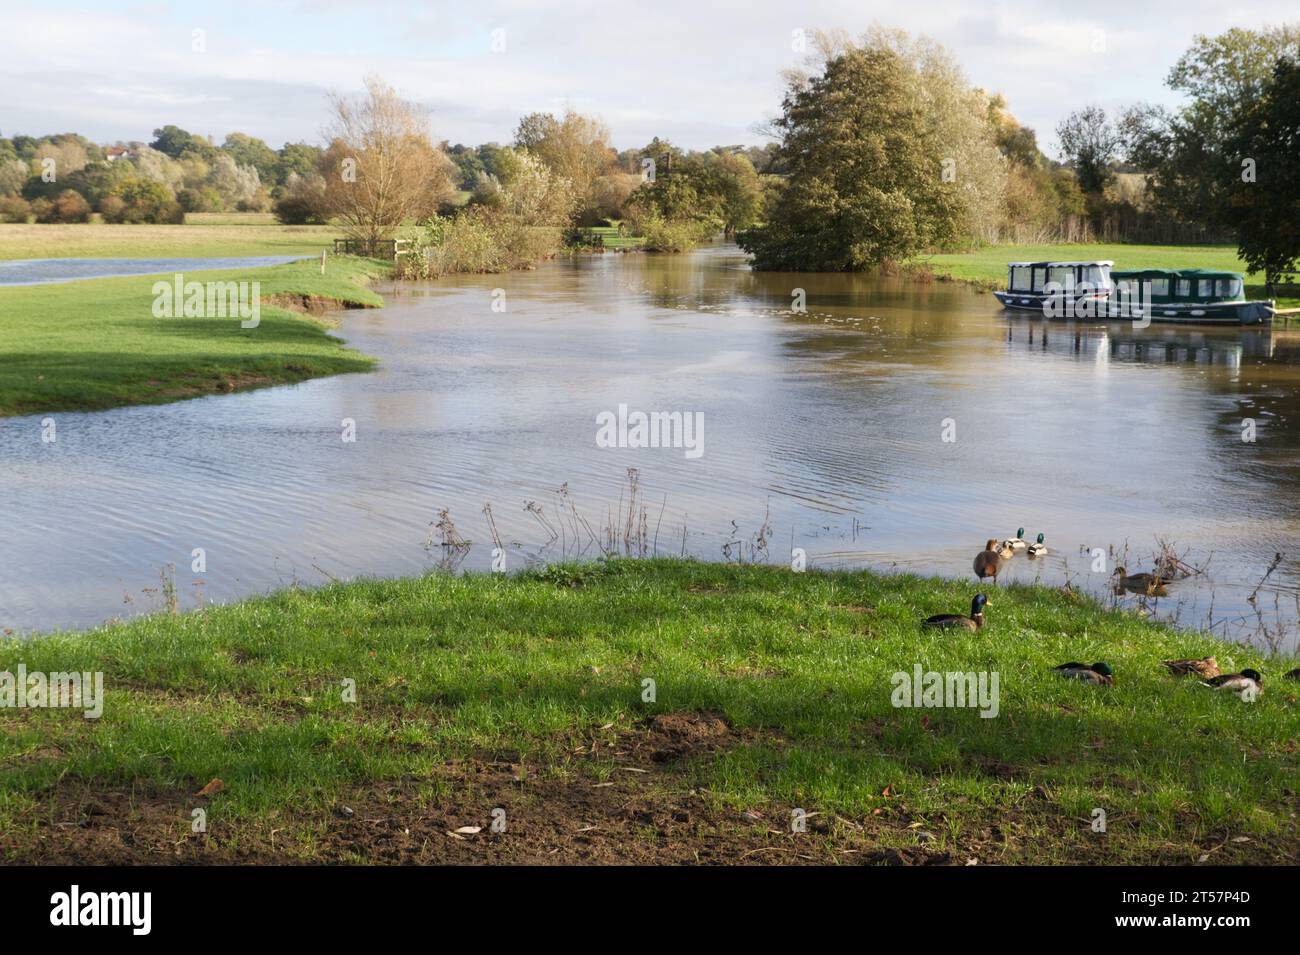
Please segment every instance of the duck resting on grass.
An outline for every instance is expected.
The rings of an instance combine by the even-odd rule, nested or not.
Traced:
[[[1162,664],[1172,675],[1179,676],[1195,675],[1205,679],[1217,677],[1222,673],[1214,656],[1209,656],[1201,659],[1186,659],[1163,661]]]
[[[1156,575],[1145,573],[1128,575],[1125,566],[1118,566],[1111,576],[1117,580],[1116,585],[1117,589],[1150,596],[1161,596],[1165,594],[1165,581]]]
[[[979,593],[974,596],[971,606],[971,612],[969,617],[958,614],[939,614],[928,617],[922,623],[923,627],[944,629],[963,628],[973,631],[980,629],[984,624],[983,610],[988,603],[986,595]]]
[[[1300,667],[1291,670],[1284,674],[1284,679],[1300,681]]]
[[[1250,699],[1257,698],[1262,695],[1262,677],[1260,672],[1247,668],[1238,673],[1215,676],[1203,682],[1203,684],[1217,690],[1224,690],[1238,694],[1243,699]]]
[[[1053,667],[1060,675],[1066,678],[1079,680],[1096,685],[1113,686],[1113,672],[1108,664],[1104,662],[1097,662],[1090,665],[1076,662],[1070,662]]]
[[[1002,542],[1002,548],[1005,550],[1018,550],[1026,548],[1027,544],[1024,538],[1025,528],[1019,528],[1015,537],[1007,539]]]
[[[986,543],[986,549],[976,556],[973,563],[973,571],[980,580],[991,577],[995,582],[1003,563],[1010,558],[1013,552],[1010,547],[1002,545],[995,539],[989,539]]]
[[[1037,537],[1036,542],[1029,544],[1027,548],[1027,556],[1031,558],[1039,558],[1047,555],[1048,550],[1044,543],[1044,534],[1040,532]]]

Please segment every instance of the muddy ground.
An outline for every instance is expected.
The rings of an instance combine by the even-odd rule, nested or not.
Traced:
[[[1021,863],[1295,864],[1300,861],[1300,847],[1287,837],[1270,844],[1216,832],[1198,844],[1146,845],[1138,856],[1129,854],[1121,838],[1091,833],[1087,820],[1067,818],[1044,798],[1000,813],[973,827],[968,815],[955,841],[913,819],[900,803],[859,819],[809,812],[803,832],[792,832],[790,806],[738,809],[695,787],[692,767],[731,746],[756,740],[760,734],[734,729],[714,713],[672,713],[649,718],[631,732],[594,731],[571,741],[571,760],[558,772],[519,765],[517,753],[490,754],[442,767],[436,778],[386,780],[346,791],[327,811],[275,813],[258,819],[223,822],[213,797],[195,797],[196,790],[158,791],[140,787],[95,788],[82,781],[63,780],[45,798],[42,817],[20,831],[0,834],[0,857],[8,864],[519,864],[967,865]],[[191,832],[192,809],[210,805],[207,832]],[[504,810],[503,832],[492,831],[493,809]],[[1013,768],[993,765],[989,773],[1004,779]],[[1042,854],[1045,842],[1056,846],[1052,858]]]

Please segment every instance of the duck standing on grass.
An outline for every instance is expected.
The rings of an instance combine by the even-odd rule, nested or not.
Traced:
[[[1008,546],[1000,548],[999,543],[996,539],[989,539],[986,543],[986,548],[974,558],[973,567],[974,573],[982,582],[985,578],[992,577],[995,583],[998,574],[1005,560],[1010,558],[1012,551]]]
[[[1225,690],[1236,693],[1244,700],[1249,700],[1257,698],[1262,695],[1262,677],[1260,673],[1247,667],[1239,673],[1220,675],[1204,681],[1203,685],[1211,687],[1217,690]]]
[[[1031,558],[1039,558],[1047,555],[1048,550],[1044,543],[1044,534],[1040,532],[1037,537],[1036,542],[1029,544],[1027,548],[1027,556]]]
[[[986,595],[979,593],[973,598],[969,617],[958,614],[940,614],[931,616],[922,621],[922,627],[943,629],[964,628],[973,631],[980,629],[984,624],[983,610],[988,603]]]
[[[1053,667],[1060,675],[1066,678],[1079,680],[1096,685],[1113,686],[1113,671],[1106,662],[1097,662],[1090,665],[1074,662],[1070,662]]]
[[[1179,676],[1195,675],[1205,679],[1217,677],[1222,673],[1214,656],[1209,656],[1201,659],[1187,659],[1163,661],[1162,664],[1172,675]]]

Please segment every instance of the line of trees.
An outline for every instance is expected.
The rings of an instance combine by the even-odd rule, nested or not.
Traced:
[[[20,135],[0,139],[0,222],[85,222],[97,211],[106,222],[174,223],[183,221],[185,212],[265,211],[295,177],[314,174],[321,161],[322,149],[304,144],[287,144],[277,152],[260,139],[237,132],[230,133],[221,145],[170,124],[154,131],[154,141],[99,145],[73,132],[39,137]]]

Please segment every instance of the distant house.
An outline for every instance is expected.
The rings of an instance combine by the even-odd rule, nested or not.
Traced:
[[[106,161],[111,162],[121,159],[133,159],[136,155],[135,150],[128,146],[111,146],[104,149]]]

